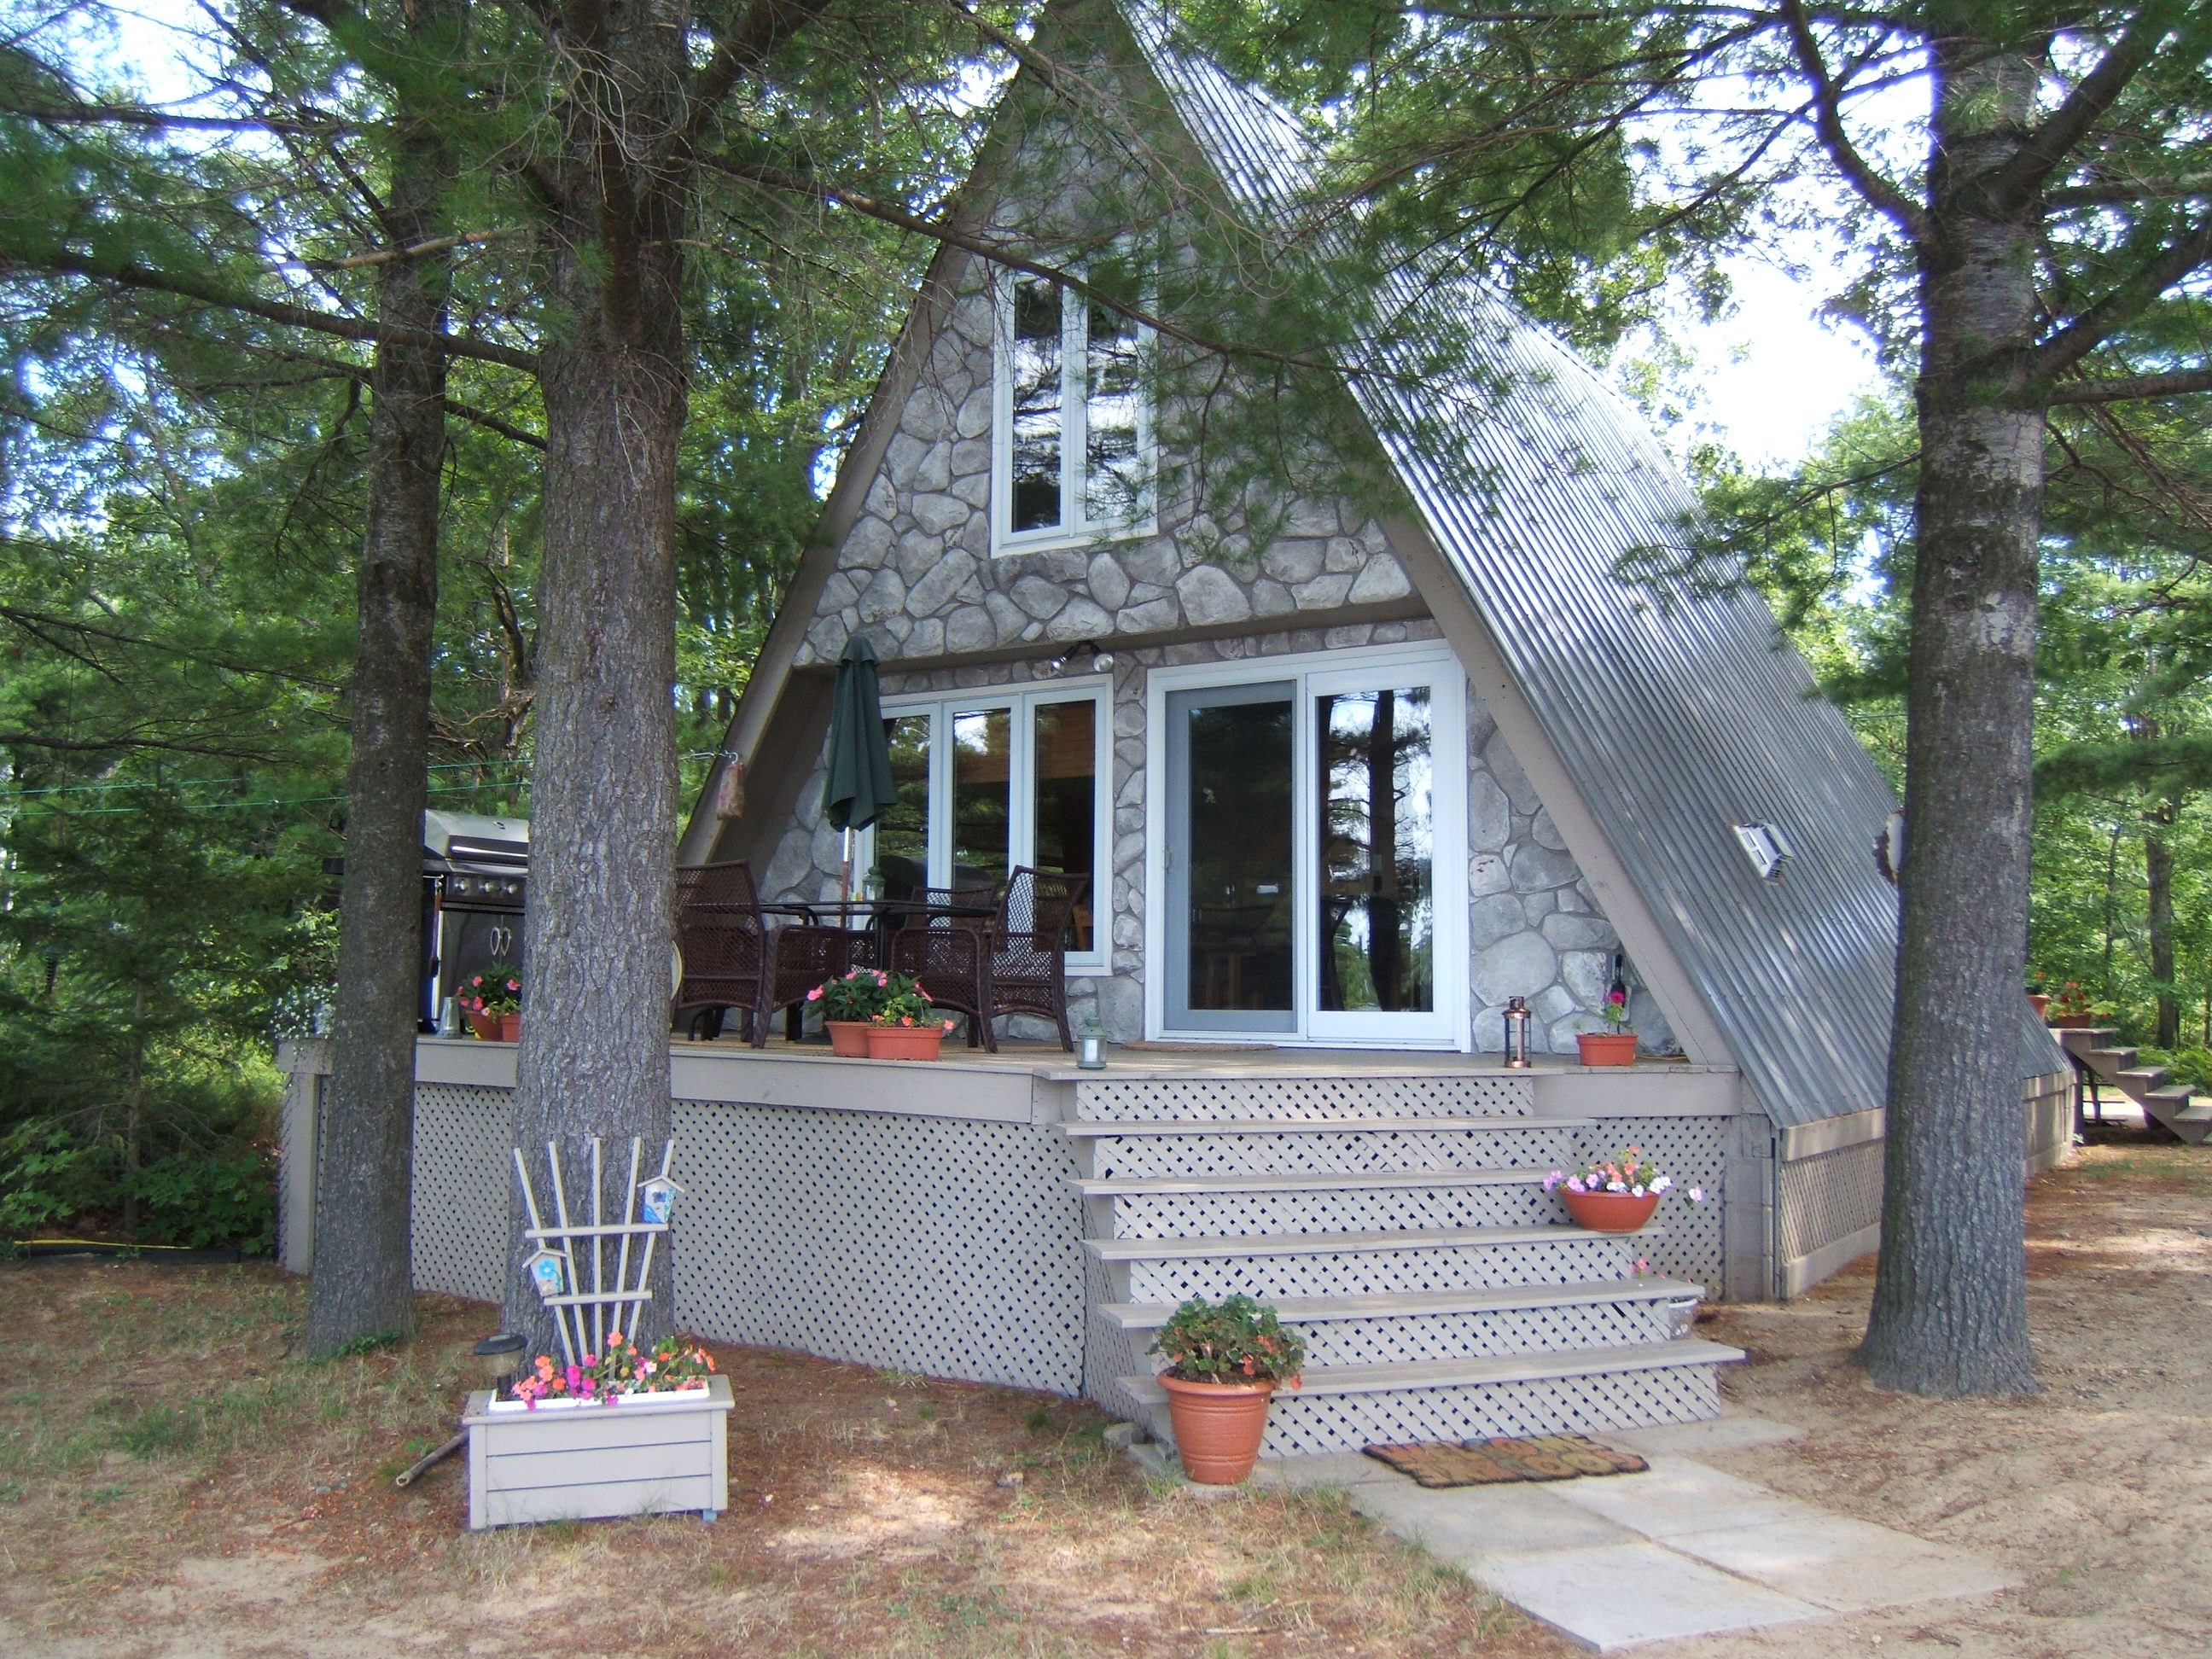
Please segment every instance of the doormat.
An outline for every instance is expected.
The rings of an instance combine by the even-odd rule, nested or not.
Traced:
[[[1645,1471],[1649,1466],[1640,1455],[1610,1449],[1582,1435],[1571,1433],[1540,1437],[1366,1446],[1364,1453],[1431,1489],[1528,1481],[1544,1481]]]

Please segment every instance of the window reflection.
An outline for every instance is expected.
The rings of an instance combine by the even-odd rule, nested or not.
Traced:
[[[1431,1010],[1434,1000],[1433,798],[1429,689],[1419,687],[1320,696],[1316,702],[1321,763],[1319,1007],[1328,1010],[1405,1012]]]
[[[896,793],[895,804],[877,819],[874,828],[877,867],[884,879],[885,896],[902,899],[927,883],[927,848],[929,817],[929,714],[919,714],[885,719]]]
[[[1042,703],[1034,707],[1034,866],[1040,870],[1091,878],[1091,884],[1075,912],[1066,948],[1075,952],[1093,949],[1093,912],[1098,896],[1096,862],[1096,702],[1085,701]]]
[[[1138,328],[1133,321],[1095,301],[1087,305],[1085,386],[1086,449],[1084,485],[1085,518],[1092,521],[1128,523],[1142,517],[1144,486],[1139,438],[1140,377]]]
[[[1013,279],[1010,368],[1012,397],[1011,528],[1018,532],[1058,526],[1062,520],[1061,480],[1064,417],[1062,385],[1063,354],[1060,289],[1034,276],[1018,276]]]
[[[953,833],[951,884],[957,889],[997,884],[1009,873],[1011,710],[1000,709],[955,713],[951,718]]]

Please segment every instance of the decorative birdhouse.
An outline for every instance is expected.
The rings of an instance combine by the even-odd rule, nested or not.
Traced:
[[[542,1298],[548,1298],[562,1293],[566,1288],[566,1265],[562,1256],[550,1250],[541,1249],[525,1261],[523,1268]]]
[[[675,1200],[683,1189],[664,1176],[647,1182],[640,1188],[639,1211],[641,1221],[650,1224],[663,1225],[669,1222]]]

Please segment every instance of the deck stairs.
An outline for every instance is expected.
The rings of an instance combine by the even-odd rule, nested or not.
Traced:
[[[2190,1145],[2202,1145],[2212,1137],[2212,1106],[2196,1103],[2187,1085],[2169,1083],[2165,1067],[2138,1065],[2138,1050],[2118,1044],[2117,1028],[2057,1029],[2062,1047],[2100,1084],[2116,1088],[2142,1109],[2148,1119]]]
[[[1542,1176],[1593,1152],[1594,1120],[1541,1114],[1525,1074],[1425,1074],[1115,1079],[1077,1085],[1074,1118],[1060,1124],[1075,1152],[1087,1234],[1086,1388],[1109,1407],[1171,1441],[1164,1395],[1145,1352],[1179,1301],[1243,1291],[1273,1305],[1309,1346],[1302,1388],[1277,1395],[1265,1449],[1276,1455],[1348,1451],[1370,1443],[1629,1427],[1717,1415],[1717,1368],[1742,1353],[1675,1329],[1700,1286],[1638,1272],[1640,1236],[1595,1234],[1571,1224]]]

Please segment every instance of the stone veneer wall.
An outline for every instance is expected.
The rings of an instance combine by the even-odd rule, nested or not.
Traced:
[[[987,291],[971,283],[961,295],[902,412],[898,428],[824,588],[796,664],[833,663],[852,634],[864,629],[885,660],[977,653],[1043,642],[1151,635],[1255,622],[1290,627],[1297,613],[1358,606],[1420,608],[1379,526],[1357,507],[1329,501],[1297,501],[1256,558],[1247,543],[1182,503],[1163,502],[1153,536],[992,556],[990,526],[993,310]]]
[[[1477,1048],[1502,1048],[1504,1005],[1512,994],[1526,996],[1538,1016],[1531,1038],[1540,1051],[1571,1052],[1576,1031],[1596,1029],[1619,941],[1491,718],[1468,692],[1468,827],[1472,1008]],[[1110,930],[1112,975],[1070,980],[1072,1011],[1077,1020],[1093,1012],[1118,1042],[1143,1037],[1146,677],[1152,669],[1438,637],[1429,619],[1400,623],[1364,624],[1157,647],[1117,647],[1113,674],[1113,826],[1110,908],[1101,917]],[[841,868],[840,838],[821,811],[822,764],[817,759],[801,793],[793,824],[766,871],[763,888],[772,898],[814,900],[834,895]],[[1082,682],[1054,680],[1033,660],[884,674],[886,694]],[[1649,997],[1638,993],[1634,1011],[1647,1048],[1669,1048],[1673,1042]],[[1021,1020],[1017,1033],[1041,1036],[1045,1028]]]

